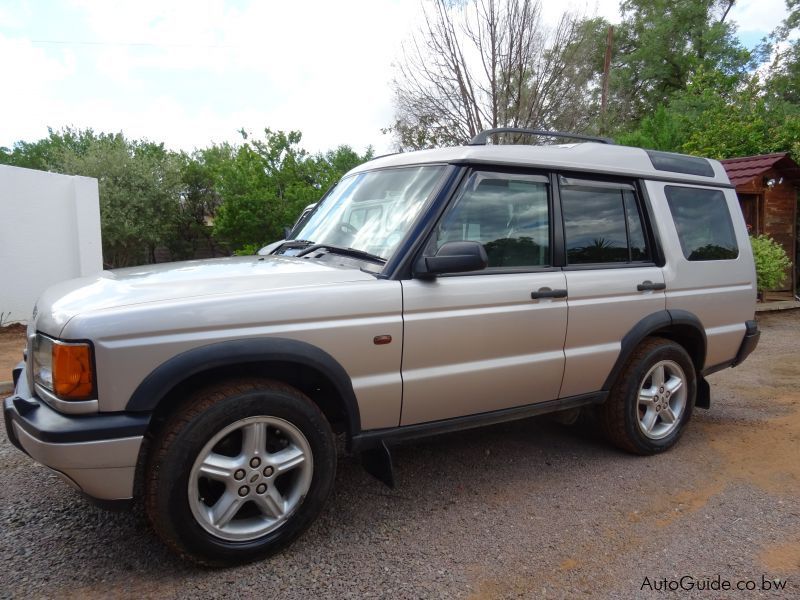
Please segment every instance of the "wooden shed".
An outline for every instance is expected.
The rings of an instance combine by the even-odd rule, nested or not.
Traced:
[[[754,235],[766,234],[782,245],[792,262],[791,274],[780,291],[789,291],[793,292],[797,289],[798,271],[798,245],[797,241],[798,199],[797,190],[800,185],[800,167],[786,152],[721,160],[731,182],[735,186],[744,217],[750,231]]]

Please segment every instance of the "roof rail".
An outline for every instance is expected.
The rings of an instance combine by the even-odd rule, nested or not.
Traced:
[[[490,136],[499,133],[517,133],[540,136],[551,137],[567,138],[597,142],[607,144],[614,144],[613,140],[608,138],[589,136],[575,133],[540,130],[524,128],[504,127],[485,130],[474,137],[468,144],[470,146],[486,144]]]

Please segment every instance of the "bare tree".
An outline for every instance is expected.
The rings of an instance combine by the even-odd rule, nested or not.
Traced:
[[[423,6],[424,24],[405,46],[394,83],[396,115],[392,130],[400,149],[416,149],[464,142],[484,129],[503,126],[553,128],[583,131],[594,121],[597,83],[597,53],[604,49],[597,46],[596,21],[587,21],[575,14],[564,13],[555,27],[549,29],[542,24],[540,0],[468,0],[464,2],[449,0],[430,0]]]

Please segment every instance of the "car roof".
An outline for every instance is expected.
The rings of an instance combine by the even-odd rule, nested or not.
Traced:
[[[731,187],[727,174],[721,164],[715,160],[677,154],[644,150],[640,148],[592,142],[584,142],[572,144],[546,145],[506,145],[498,144],[461,146],[393,154],[376,158],[350,170],[350,174],[377,169],[429,164],[470,164],[552,169],[574,172],[664,180],[719,186]]]

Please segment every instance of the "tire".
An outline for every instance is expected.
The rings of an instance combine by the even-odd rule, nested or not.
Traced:
[[[318,407],[297,389],[275,381],[260,379],[238,379],[204,388],[190,396],[169,419],[153,441],[145,474],[145,511],[156,533],[174,552],[191,561],[208,566],[226,566],[248,562],[268,556],[287,546],[310,525],[320,512],[332,489],[336,467],[336,448],[330,426]]]
[[[636,349],[611,390],[608,400],[599,409],[600,425],[607,439],[622,450],[641,455],[650,455],[665,451],[674,445],[680,437],[691,417],[696,397],[696,375],[693,363],[685,349],[677,343],[664,338],[652,337],[645,340]]]

